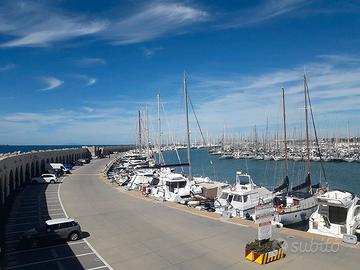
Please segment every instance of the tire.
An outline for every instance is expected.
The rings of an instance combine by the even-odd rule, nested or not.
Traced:
[[[79,240],[80,236],[78,232],[74,232],[70,233],[70,234],[68,238],[70,241],[75,241]]]
[[[55,184],[55,181],[53,180],[50,181],[51,184]]]

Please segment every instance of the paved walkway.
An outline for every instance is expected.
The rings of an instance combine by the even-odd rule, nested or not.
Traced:
[[[239,226],[200,216],[169,207],[165,204],[155,201],[139,199],[124,191],[120,192],[105,181],[99,173],[109,160],[94,160],[92,163],[78,169],[61,187],[61,196],[65,209],[70,216],[78,220],[83,228],[90,233],[89,241],[113,269],[262,269],[358,269],[360,261],[360,249],[334,245],[327,245],[328,252],[320,251],[319,248],[326,248],[325,243],[318,240],[312,241],[311,237],[303,238],[292,236],[290,232],[282,233],[275,233],[275,237],[282,237],[289,246],[286,258],[270,264],[262,266],[244,260],[244,249],[245,243],[256,238],[257,232],[252,226]],[[310,243],[314,243],[311,252]]]

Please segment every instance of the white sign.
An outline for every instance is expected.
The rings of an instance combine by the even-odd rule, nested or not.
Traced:
[[[255,221],[257,224],[266,222],[271,221],[274,219],[274,208],[272,204],[268,204],[264,205],[259,205],[255,207]]]
[[[272,235],[272,232],[271,221],[266,221],[268,222],[260,223],[258,225],[258,240],[261,240],[270,239]]]
[[[273,250],[275,251],[268,252],[268,258],[270,258],[274,257],[278,255],[278,250]]]

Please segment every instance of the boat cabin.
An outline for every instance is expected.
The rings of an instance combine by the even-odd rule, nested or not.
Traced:
[[[318,207],[317,211],[311,216],[309,224],[309,232],[342,238],[346,235],[353,235],[359,233],[360,227],[360,199],[351,193],[346,191],[334,190],[325,193],[317,197]]]

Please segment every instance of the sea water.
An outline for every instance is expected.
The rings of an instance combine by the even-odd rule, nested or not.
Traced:
[[[244,159],[227,159],[219,160],[219,155],[210,155],[207,149],[191,149],[193,176],[207,176],[212,179],[230,183],[234,183],[236,171],[241,171],[249,173],[256,184],[265,186],[271,189],[281,184],[285,175],[284,168],[284,161]],[[323,162],[324,170],[322,170],[320,162],[311,162],[310,165],[311,178],[312,184],[320,183],[329,185],[330,189],[337,189],[346,190],[354,193],[360,196],[360,163],[355,162],[351,163],[343,162]],[[305,177],[307,173],[307,169],[306,162],[302,161],[295,161],[289,160],[289,174],[290,186],[295,186],[305,181]],[[179,162],[175,151],[167,151],[163,153],[166,164],[174,164]],[[187,163],[187,153],[185,148],[178,151],[182,163]],[[188,167],[177,167],[176,170],[188,174]]]

